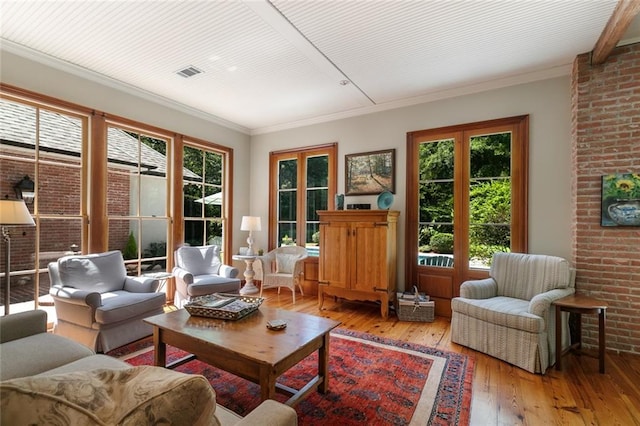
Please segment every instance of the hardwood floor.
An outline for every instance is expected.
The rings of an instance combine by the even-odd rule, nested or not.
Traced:
[[[291,292],[283,290],[279,296],[276,289],[264,290],[265,305],[326,317],[342,322],[341,327],[465,354],[475,358],[471,421],[473,425],[640,425],[640,356],[622,355],[608,352],[606,358],[606,374],[598,374],[598,359],[582,355],[568,354],[563,359],[563,371],[557,371],[552,367],[543,375],[535,375],[491,357],[451,342],[450,337],[450,323],[447,318],[437,317],[433,323],[399,322],[393,312],[386,321],[381,318],[379,305],[368,302],[333,301],[332,297],[326,299],[322,311],[318,311],[317,296],[297,296],[296,305],[292,304]]]

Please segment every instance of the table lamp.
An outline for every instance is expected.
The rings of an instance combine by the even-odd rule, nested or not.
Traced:
[[[243,231],[249,231],[249,236],[247,239],[248,248],[247,255],[250,256],[254,256],[255,254],[253,250],[253,243],[254,241],[252,237],[252,232],[261,230],[261,217],[246,216],[242,216],[241,229]]]
[[[8,316],[10,309],[10,235],[8,227],[13,226],[36,226],[24,201],[18,200],[0,199],[0,225],[2,228],[2,235],[5,245],[5,273],[4,296],[4,314]]]

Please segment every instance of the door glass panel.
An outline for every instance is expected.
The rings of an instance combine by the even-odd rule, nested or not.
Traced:
[[[295,244],[296,239],[297,201],[297,181],[298,161],[294,159],[279,161],[279,168],[278,183],[279,187],[278,194],[278,246]]]
[[[486,269],[490,267],[493,252],[505,252],[510,250],[511,238],[511,132],[476,136],[470,137],[469,226],[469,242],[470,268]]]
[[[453,251],[454,229],[453,224],[454,202],[454,140],[450,139],[422,142],[419,149],[419,189],[418,264],[445,267],[452,267],[453,261],[436,261],[437,258],[453,258]]]
[[[306,177],[307,184],[306,197],[306,237],[305,246],[311,256],[319,256],[319,218],[317,212],[319,210],[328,210],[328,182],[329,168],[328,163],[329,159],[328,155],[320,155],[307,158]]]

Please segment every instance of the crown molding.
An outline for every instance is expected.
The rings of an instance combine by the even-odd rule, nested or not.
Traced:
[[[567,64],[527,73],[496,79],[474,84],[441,90],[418,96],[350,110],[272,126],[268,126],[251,129],[172,100],[149,92],[76,65],[58,59],[10,41],[2,39],[0,49],[51,67],[117,90],[132,94],[140,98],[184,113],[250,136],[275,132],[386,111],[466,95],[537,81],[570,75],[572,64]]]
[[[348,118],[395,109],[461,96],[473,94],[527,83],[570,75],[573,64],[567,64],[536,71],[487,81],[475,84],[436,91],[423,95],[351,110],[278,125],[253,129],[249,135],[256,135],[270,133]]]

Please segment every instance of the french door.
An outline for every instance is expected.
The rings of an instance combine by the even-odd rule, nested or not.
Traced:
[[[493,253],[497,251],[527,251],[527,210],[528,116],[522,116],[444,128],[411,132],[407,136],[407,192],[406,287],[410,288],[414,285],[431,296],[436,302],[436,315],[450,316],[450,300],[459,295],[459,285],[466,280],[487,277]]]

